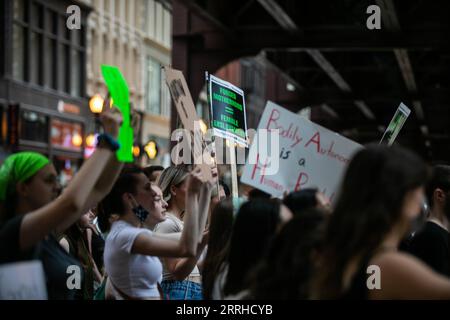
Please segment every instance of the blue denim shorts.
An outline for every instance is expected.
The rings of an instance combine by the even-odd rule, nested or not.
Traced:
[[[186,280],[182,281],[168,280],[164,280],[161,284],[164,294],[164,300],[203,300],[202,291],[202,286],[198,283]]]

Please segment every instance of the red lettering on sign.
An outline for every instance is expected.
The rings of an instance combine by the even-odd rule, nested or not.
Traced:
[[[298,177],[294,190],[295,191],[301,190],[299,189],[308,182],[309,178],[308,174],[304,172],[301,172]]]
[[[318,154],[320,150],[320,132],[316,132],[307,143],[306,142],[305,148],[308,147],[309,144],[312,143],[316,144]]]
[[[270,115],[269,120],[267,124],[266,129],[269,129],[271,122],[273,122],[275,123],[275,127],[277,127],[277,122],[276,122],[280,117],[280,112],[278,111],[279,110],[273,109]],[[275,118],[275,114],[277,115]]]
[[[266,160],[262,167],[258,166],[259,162],[259,154],[258,152],[256,162],[254,166],[253,165],[252,177],[251,175],[252,180],[253,180],[257,169],[261,170],[262,168],[262,172],[260,178],[260,183],[263,183],[265,172],[266,169],[268,165],[268,159],[266,159]]]

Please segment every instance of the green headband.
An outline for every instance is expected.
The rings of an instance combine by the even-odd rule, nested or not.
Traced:
[[[44,156],[35,152],[18,152],[6,158],[6,159],[0,168],[0,201],[4,201],[10,193],[14,190],[16,183],[25,181],[30,178],[46,165],[51,162]]]

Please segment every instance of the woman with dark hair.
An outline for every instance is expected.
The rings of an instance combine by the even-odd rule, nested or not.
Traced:
[[[292,214],[288,208],[283,205],[278,200],[260,199],[255,199],[247,202],[242,205],[239,210],[234,223],[230,243],[229,254],[227,259],[226,280],[224,288],[224,295],[233,298],[240,298],[246,294],[248,276],[253,267],[258,264],[265,254],[275,234],[283,224],[292,218]]]
[[[250,297],[254,299],[307,299],[310,291],[310,281],[316,267],[316,259],[319,255],[323,240],[323,236],[326,218],[326,213],[317,209],[308,209],[303,211],[301,216],[296,216],[285,225],[276,236],[272,244],[268,254],[258,268],[256,269],[251,281],[251,290]]]
[[[233,222],[233,210],[232,201],[229,199],[225,199],[218,203],[212,212],[209,227],[209,238],[206,257],[204,261],[202,276],[203,295],[204,299],[223,299],[224,263],[227,257],[229,245],[229,240],[231,235]]]
[[[287,206],[291,210],[294,215],[302,214],[302,212],[311,208],[317,208],[322,209],[326,211],[330,211],[330,202],[323,193],[319,191],[315,188],[306,188],[301,190],[292,192],[287,195],[283,200],[283,204]]]
[[[402,148],[371,145],[356,154],[348,166],[334,211],[330,218],[325,235],[325,244],[313,291],[312,297],[320,299],[419,299],[450,298],[450,280],[435,273],[423,263],[411,255],[397,251],[399,243],[409,229],[411,221],[419,214],[424,200],[424,185],[427,175],[425,164],[414,154]]]
[[[100,117],[105,132],[99,136],[99,141],[95,152],[82,166],[62,194],[58,196],[59,190],[56,171],[52,163],[44,156],[34,152],[19,152],[8,157],[0,168],[0,264],[39,259],[42,264],[46,279],[48,298],[53,299],[74,299],[77,293],[75,289],[71,290],[67,284],[68,278],[71,274],[66,273],[69,267],[79,264],[76,260],[65,252],[56,239],[55,235],[60,234],[79,219],[91,207],[99,201],[108,193],[123,165],[116,158],[116,151],[119,145],[116,139],[122,119],[120,112],[116,109],[104,108],[105,112]]]
[[[159,165],[151,165],[144,168],[143,169],[143,170],[145,174],[152,183],[154,182],[156,183],[159,178],[161,174],[164,169],[164,167]]]
[[[189,257],[196,256],[198,246],[205,246],[202,237],[206,218],[202,216],[202,211],[198,209],[206,204],[202,202],[202,194],[212,188],[213,182],[205,181],[199,167],[188,174],[186,185],[186,207],[184,223],[186,227],[181,234],[160,234],[150,231],[160,222],[164,221],[167,204],[163,199],[162,192],[157,185],[152,185],[142,170],[136,167],[129,167],[123,170],[112,190],[100,204],[98,216],[100,227],[104,233],[108,231],[105,245],[104,258],[105,269],[109,279],[106,284],[106,298],[123,299],[162,299],[159,285],[162,275],[162,266],[158,257]]]
[[[59,243],[68,253],[77,258],[77,260],[81,263],[85,277],[83,282],[82,289],[77,298],[85,300],[93,300],[95,289],[95,283],[99,284],[102,282],[103,278],[96,264],[92,255],[92,251],[88,237],[88,231],[90,227],[90,211],[84,215],[74,224],[66,230],[60,238]]]

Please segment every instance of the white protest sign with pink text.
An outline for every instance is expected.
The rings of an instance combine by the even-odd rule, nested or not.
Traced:
[[[344,137],[283,108],[268,100],[258,128],[258,136],[260,131],[278,132],[279,144],[275,149],[272,143],[266,143],[268,150],[263,150],[261,142],[253,141],[250,150],[249,156],[242,175],[241,182],[250,185],[277,197],[281,197],[285,191],[289,192],[309,187],[316,187],[333,201],[335,197],[341,179],[346,167],[354,153],[362,146]],[[277,172],[273,170],[268,170],[271,166],[278,167]],[[275,166],[274,161],[278,161]]]

